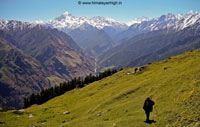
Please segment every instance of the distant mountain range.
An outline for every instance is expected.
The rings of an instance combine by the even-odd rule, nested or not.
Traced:
[[[169,13],[170,14],[159,16],[161,17],[150,19],[152,20],[147,19],[142,21],[143,22],[137,23],[136,23],[132,25],[125,31],[120,33],[118,37],[118,40],[129,39],[134,36],[139,34],[154,31],[161,30],[165,29],[178,31],[183,30],[183,29],[193,25],[199,22],[200,16],[200,14],[196,12],[190,12],[186,14],[180,14],[176,15]]]
[[[193,13],[191,12],[184,15],[175,15],[171,14],[163,15],[161,17],[138,23],[132,25],[126,30],[118,34],[118,45],[104,53],[98,58],[98,62],[101,67],[107,67],[112,66],[116,67],[133,66],[137,66],[145,64],[166,58],[179,53],[189,50],[200,48],[200,13]]]
[[[153,62],[190,50],[200,48],[200,13],[194,12],[190,12],[186,14],[180,14],[176,15],[172,14],[163,15],[157,18],[150,19],[150,18],[143,17],[135,19],[127,23],[121,23],[110,18],[100,17],[94,17],[90,18],[86,17],[76,17],[66,11],[64,14],[50,21],[44,22],[35,22],[31,23],[12,20],[0,20],[0,93],[0,106],[22,107],[23,97],[50,87],[56,85],[65,80],[68,80],[74,77],[84,76],[90,73],[96,73],[104,68],[113,67],[120,68],[118,67],[138,66]]]
[[[136,18],[127,23],[122,23],[111,18],[107,18],[98,16],[90,18],[86,17],[80,17],[74,16],[67,11],[60,16],[48,22],[44,23],[45,24],[52,27],[63,31],[70,35],[75,41],[84,51],[92,56],[97,57],[101,56],[104,53],[110,49],[115,48],[115,46],[120,44],[129,39],[137,35],[154,31],[163,30],[165,29],[179,31],[183,29],[193,25],[199,21],[200,14],[196,12],[189,12],[186,14],[179,14],[175,15],[170,13],[166,15],[163,15],[159,17],[151,19],[147,17]]]
[[[68,12],[65,12],[60,16],[49,22],[45,23],[44,24],[63,31],[70,35],[77,43],[80,47],[84,49],[84,51],[92,56],[98,56],[101,54],[114,46],[115,38],[116,35],[121,32],[127,29],[128,27],[127,25],[114,20],[115,19],[101,17],[99,16],[90,18],[84,17],[78,17],[74,16]]]

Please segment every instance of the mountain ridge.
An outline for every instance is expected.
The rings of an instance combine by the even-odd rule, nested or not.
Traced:
[[[38,62],[33,58],[27,55],[24,55],[23,52],[12,46],[2,38],[0,36],[0,45],[1,43],[0,50],[0,61],[1,59],[0,66],[0,76],[0,86],[1,86],[0,90],[1,92],[0,97],[1,101],[0,106],[3,107],[7,107],[5,106],[12,107],[16,107],[18,108],[23,106],[23,102],[21,100],[31,92],[36,92],[49,87],[52,86],[52,85],[47,78],[47,73],[46,75],[44,69],[42,69],[39,62]]]

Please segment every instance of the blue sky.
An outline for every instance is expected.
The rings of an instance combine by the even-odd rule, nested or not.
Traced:
[[[163,14],[172,13],[176,14],[179,13],[185,13],[191,10],[200,12],[200,0],[0,0],[0,19],[7,19],[12,20],[10,19],[25,21],[43,20],[47,21],[59,16],[65,11],[69,12],[76,16],[85,16],[89,17],[96,16],[102,16],[111,17],[117,20],[121,21],[126,22],[134,18],[144,16],[152,18],[153,17],[157,17]],[[117,6],[109,5],[78,5],[78,1],[121,1],[123,5],[115,5]]]

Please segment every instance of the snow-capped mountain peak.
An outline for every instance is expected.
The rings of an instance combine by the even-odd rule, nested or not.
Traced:
[[[118,28],[119,27],[125,27],[126,25],[115,20],[111,18],[105,17],[97,16],[95,17],[89,18],[89,24],[98,28],[99,29],[103,29],[105,27],[110,26]]]
[[[71,14],[67,11],[66,11],[62,14],[65,16],[70,16]]]
[[[200,13],[195,12],[191,11],[190,12],[184,15],[183,15],[182,19],[181,19],[178,21],[179,25],[179,29],[183,29],[196,23],[200,22]]]
[[[42,20],[36,20],[32,22],[35,24],[44,24],[46,23]]]
[[[49,22],[53,27],[62,29],[66,28],[64,29],[75,29],[81,26],[82,24],[87,23],[90,25],[99,29],[103,29],[105,26],[122,27],[128,27],[125,24],[118,22],[111,18],[107,18],[99,16],[93,17],[92,18],[86,17],[80,17],[74,16],[68,12],[64,12],[62,15]]]
[[[66,10],[63,14],[56,18],[54,19],[56,20],[61,21],[71,18],[69,17],[74,17],[67,11]]]
[[[37,25],[39,24],[33,23],[25,22],[13,20],[0,20],[0,29],[4,30],[8,29],[6,30],[12,29],[13,30],[18,28],[21,29],[28,28],[32,28],[36,26]]]
[[[135,19],[135,23],[129,28],[134,29],[136,29],[135,28],[140,30],[141,31],[150,31],[166,29],[177,30],[181,30],[185,28],[195,24],[196,23],[200,22],[200,13],[194,12],[188,12],[190,13],[182,14],[176,14],[176,15],[169,13],[165,15],[159,16],[161,17],[154,18],[150,20],[146,20],[145,22],[140,22],[136,20]]]
[[[144,21],[148,21],[151,20],[147,17],[142,16],[144,17],[135,18],[132,20],[126,23],[129,27],[130,26],[134,24],[138,24]]]

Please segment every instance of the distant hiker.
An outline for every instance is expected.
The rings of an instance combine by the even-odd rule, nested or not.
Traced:
[[[155,105],[154,101],[153,101],[148,97],[149,98],[145,98],[147,99],[145,100],[143,108],[145,112],[146,116],[146,122],[149,123],[150,121],[149,116],[150,118],[150,112],[152,112],[153,108],[154,103]]]

